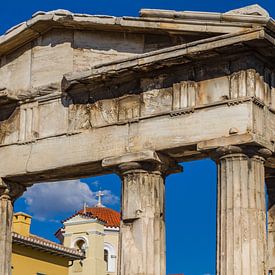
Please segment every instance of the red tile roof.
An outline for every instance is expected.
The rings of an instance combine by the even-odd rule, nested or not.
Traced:
[[[102,221],[106,222],[105,226],[110,227],[119,227],[120,225],[120,213],[112,209],[105,207],[94,207],[90,208],[86,208],[86,214],[91,215],[98,218],[100,220],[104,220]],[[83,209],[79,211],[78,210],[78,214],[85,214]]]
[[[66,247],[48,240],[32,234],[29,236],[24,236],[14,232],[12,234],[12,239],[14,244],[22,245],[25,246],[30,247],[34,249],[38,249],[42,251],[68,258],[70,260],[83,259],[84,257],[83,252],[79,250],[72,248]]]

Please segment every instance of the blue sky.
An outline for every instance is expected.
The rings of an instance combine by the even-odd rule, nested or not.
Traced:
[[[187,275],[211,275],[215,273],[215,237],[216,231],[215,227],[216,219],[216,166],[211,160],[202,160],[194,162],[184,163],[184,172],[180,174],[169,176],[166,185],[166,210],[167,232],[167,273],[183,273]],[[60,183],[42,184],[37,185],[31,189],[15,203],[15,211],[26,211],[34,216],[32,227],[32,232],[55,241],[53,234],[60,226],[59,221],[69,216],[81,207],[86,200],[91,206],[95,201],[95,193],[99,188],[105,191],[104,204],[119,211],[120,183],[119,177],[112,175],[72,181]],[[114,0],[102,0],[98,1],[88,0],[28,0],[6,1],[1,2],[0,19],[0,35],[9,28],[31,17],[33,13],[39,10],[67,9],[75,12],[95,14],[105,14],[121,16],[126,15],[137,16],[140,8],[153,8],[183,10],[212,11],[222,12],[243,6],[258,3],[268,10],[271,15],[275,18],[275,7],[274,0],[251,1],[245,0],[232,1],[226,0],[215,1],[207,0],[178,1],[174,0],[134,0],[130,1]]]

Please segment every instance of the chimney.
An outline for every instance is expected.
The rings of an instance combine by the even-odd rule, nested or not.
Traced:
[[[13,224],[12,231],[21,235],[28,237],[30,234],[31,216],[25,213],[21,212],[18,212],[13,215]]]

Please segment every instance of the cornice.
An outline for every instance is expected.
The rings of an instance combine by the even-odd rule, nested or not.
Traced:
[[[86,91],[93,83],[93,87],[97,83],[106,83],[112,81],[116,78],[122,79],[123,76],[128,77],[132,74],[135,78],[138,73],[146,72],[149,70],[159,69],[175,65],[186,64],[198,59],[206,57],[211,54],[212,59],[215,55],[217,57],[223,55],[218,51],[221,49],[231,47],[233,50],[235,44],[244,46],[247,44],[252,43],[257,51],[257,45],[255,45],[255,41],[261,41],[259,48],[263,46],[262,43],[266,43],[266,46],[273,49],[275,44],[275,40],[265,32],[264,28],[254,28],[254,29],[232,34],[228,34],[195,41],[188,43],[170,47],[148,53],[137,55],[132,57],[101,64],[93,67],[89,70],[73,73],[65,74],[62,83],[62,91],[64,94],[85,89]]]
[[[256,25],[261,26],[265,26],[272,31],[274,31],[274,20],[267,16],[249,14],[251,15],[225,13],[177,11],[149,10],[143,9],[140,13],[141,17],[131,17],[127,16],[121,17],[117,17],[105,15],[94,15],[73,13],[65,10],[57,10],[46,12],[40,11],[33,14],[32,18],[13,27],[6,31],[4,35],[0,36],[0,56],[5,54],[35,39],[45,32],[55,28],[95,30],[120,31],[128,31],[146,33],[151,32],[181,33],[183,34],[188,32],[195,34],[208,32],[214,34],[231,33],[254,27]]]

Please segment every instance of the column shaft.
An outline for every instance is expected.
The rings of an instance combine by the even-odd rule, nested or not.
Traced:
[[[266,172],[266,184],[268,196],[268,225],[267,246],[268,253],[267,257],[267,269],[271,274],[275,274],[275,177],[274,173],[275,169],[269,168]]]
[[[21,185],[13,183],[5,183],[0,177],[0,275],[11,275],[11,265],[12,243],[12,231],[13,209],[13,202],[25,191],[25,187]]]
[[[11,232],[13,213],[13,209],[12,202],[10,197],[6,195],[2,195],[0,198],[0,252],[1,250],[0,257],[0,274],[6,275],[10,275],[11,273],[11,262],[12,242],[12,236]]]
[[[267,246],[268,244],[268,261],[267,268],[269,272],[274,272],[271,274],[275,274],[275,205],[274,205],[270,207],[268,211],[268,235],[267,237],[268,241]]]
[[[264,172],[264,159],[259,156],[248,156],[242,153],[231,153],[220,158],[218,165],[218,177],[217,232],[217,275],[261,275],[265,274],[266,262],[266,214],[265,195]]]
[[[164,182],[164,178],[160,172],[150,172],[142,170],[133,170],[122,174],[122,214],[120,243],[121,249],[119,268],[119,275],[166,275],[165,245],[165,234],[164,211],[164,195],[165,189]]]

